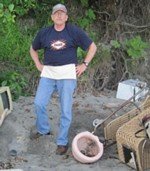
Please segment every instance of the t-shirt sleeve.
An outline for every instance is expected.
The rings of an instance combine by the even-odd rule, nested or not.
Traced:
[[[76,34],[77,38],[77,46],[81,47],[82,49],[86,51],[89,47],[93,41],[90,39],[86,32],[85,32],[81,29],[77,27],[76,28],[76,32],[77,36]]]
[[[41,40],[42,34],[42,30],[40,30],[35,37],[32,43],[32,47],[35,51],[36,50],[42,49],[42,44]]]

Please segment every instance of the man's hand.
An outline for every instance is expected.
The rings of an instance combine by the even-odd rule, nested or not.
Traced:
[[[36,63],[36,68],[41,72],[42,72],[44,65],[40,63],[38,63],[37,65]]]
[[[81,65],[77,65],[76,68],[76,73],[78,77],[86,70],[87,66],[84,65],[86,64],[79,64]]]
[[[30,50],[30,54],[34,62],[37,69],[41,72],[43,69],[44,65],[42,64],[41,63],[39,59],[38,52],[39,51],[34,50],[31,45]]]
[[[76,69],[77,76],[80,76],[86,69],[87,68],[86,64],[87,62],[87,66],[89,62],[90,64],[90,62],[93,58],[96,52],[97,48],[94,42],[92,42],[88,49],[87,53],[84,59],[85,62],[77,66]]]

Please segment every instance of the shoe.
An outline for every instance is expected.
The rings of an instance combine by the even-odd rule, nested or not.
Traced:
[[[31,140],[40,138],[41,136],[46,135],[50,135],[50,132],[49,132],[46,134],[41,134],[38,132],[34,133],[31,133],[30,138]]]
[[[56,151],[57,156],[58,155],[62,155],[66,153],[68,149],[68,145],[58,145]]]

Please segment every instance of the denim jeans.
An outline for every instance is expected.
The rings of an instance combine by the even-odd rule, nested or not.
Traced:
[[[36,126],[39,133],[44,134],[45,134],[52,130],[51,129],[50,127],[48,114],[46,109],[51,97],[52,93],[55,91],[57,91],[59,95],[60,105],[61,110],[60,123],[59,131],[57,139],[57,145],[66,145],[68,142],[68,134],[70,126],[72,119],[72,114],[73,94],[76,87],[76,80],[74,79],[67,79],[57,80],[41,77],[40,80],[36,94],[34,102],[35,106],[35,112],[37,117],[36,120]]]

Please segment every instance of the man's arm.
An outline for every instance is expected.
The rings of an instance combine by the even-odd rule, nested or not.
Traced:
[[[96,52],[97,48],[94,42],[92,42],[92,43],[89,47],[87,54],[84,60],[86,63],[90,63],[94,56]],[[79,76],[86,70],[87,66],[86,67],[85,63],[83,63],[79,65],[76,67],[76,71],[78,77]]]
[[[35,64],[36,68],[40,71],[42,71],[43,67],[43,63],[42,65],[39,59],[38,52],[32,48],[32,45],[30,48],[30,54]]]

